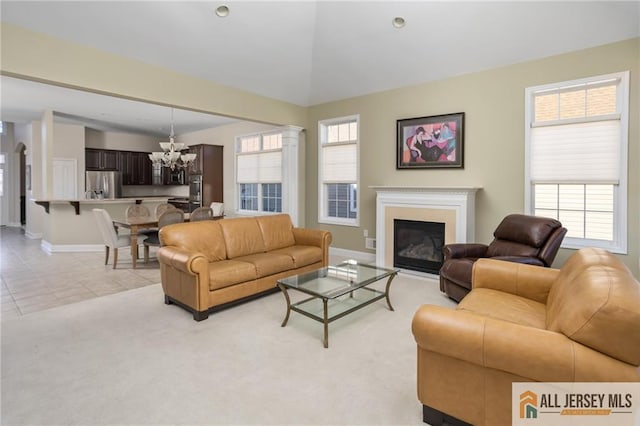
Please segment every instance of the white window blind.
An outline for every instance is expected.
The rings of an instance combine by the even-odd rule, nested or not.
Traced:
[[[282,156],[281,151],[275,151],[271,152],[263,152],[255,154],[248,154],[238,155],[237,162],[237,183],[252,183],[259,182],[263,183],[274,182],[280,182],[282,179]]]
[[[322,160],[323,180],[327,183],[335,182],[354,183],[357,181],[357,148],[356,144],[338,145],[327,144],[323,147]]]
[[[620,140],[621,126],[619,120],[602,121],[534,127],[531,131],[531,179],[533,183],[556,182],[581,182],[618,183],[620,176]]]

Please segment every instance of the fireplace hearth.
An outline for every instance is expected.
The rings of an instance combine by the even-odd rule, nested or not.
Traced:
[[[435,222],[398,219],[394,219],[394,227],[393,238],[394,242],[393,249],[394,267],[427,273],[438,274],[443,262],[443,256],[442,249],[444,244],[445,234],[445,223]]]

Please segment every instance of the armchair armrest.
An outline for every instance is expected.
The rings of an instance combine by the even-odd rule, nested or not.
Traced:
[[[432,305],[423,305],[417,310],[412,322],[412,331],[419,348],[488,368],[503,371],[536,381],[572,381],[574,377],[574,361],[571,341],[562,334],[489,318],[466,311],[459,311]]]
[[[444,260],[459,258],[477,258],[484,257],[488,249],[488,245],[477,243],[456,243],[452,244],[448,244],[443,247]]]
[[[472,275],[472,288],[487,288],[501,291],[524,297],[542,303],[546,303],[547,297],[552,284],[555,280],[559,273],[559,269],[545,268],[540,266],[536,266],[493,259],[479,259],[474,263]]]
[[[635,366],[615,359],[572,340],[563,334],[514,323],[481,316],[468,311],[462,311],[431,305],[422,305],[413,317],[412,330],[416,342],[419,348],[468,362],[476,365],[506,372],[535,381],[546,382],[579,381],[609,381],[632,382],[640,380],[640,372]]]

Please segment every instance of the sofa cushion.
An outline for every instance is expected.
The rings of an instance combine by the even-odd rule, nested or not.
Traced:
[[[234,260],[224,260],[215,262],[209,264],[209,290],[211,291],[240,283],[258,279],[257,275],[256,268],[253,264]]]
[[[299,245],[295,245],[288,247],[272,251],[269,253],[286,255],[293,259],[294,268],[298,268],[320,262],[323,260],[323,252],[320,247]]]
[[[575,341],[632,365],[640,365],[640,310],[637,305],[637,301],[640,297],[640,285],[633,277],[627,267],[612,254],[602,249],[589,248],[580,250],[567,261],[550,290],[547,302],[547,329],[560,332]]]
[[[285,214],[265,216],[257,218],[257,221],[262,233],[263,240],[267,251],[270,251],[294,245],[295,241],[293,233],[293,226],[289,215]]]
[[[226,219],[219,221],[224,237],[227,255],[227,259],[231,259],[256,253],[264,253],[266,250],[263,239],[261,230],[255,217],[237,218]]]
[[[162,244],[165,245],[176,246],[182,249],[192,252],[199,252],[204,254],[209,262],[214,262],[220,260],[225,260],[227,256],[224,237],[218,221],[199,221],[174,224],[165,226],[160,229],[159,234]]]
[[[459,304],[457,309],[472,312],[479,315],[540,329],[545,329],[545,323],[546,309],[545,305],[527,298],[496,290],[484,288],[474,288]]]
[[[244,256],[236,258],[236,260],[252,264],[256,270],[257,277],[260,278],[271,275],[276,274],[280,272],[287,271],[294,268],[293,263],[293,259],[289,256],[270,252],[268,253],[261,253]]]

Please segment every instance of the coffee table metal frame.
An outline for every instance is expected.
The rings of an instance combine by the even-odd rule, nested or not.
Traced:
[[[278,280],[277,284],[284,296],[287,304],[287,311],[281,326],[285,328],[292,310],[324,324],[323,346],[328,349],[328,324],[385,297],[389,309],[393,311],[389,296],[390,283],[400,270],[394,269],[388,269],[360,263],[350,260],[334,266],[325,267],[314,271]],[[352,299],[355,290],[361,290],[369,292],[368,296],[362,301],[357,301],[349,308],[330,315],[330,303],[347,294]],[[311,297],[292,304],[287,289],[294,289],[310,295]],[[317,300],[322,300],[322,316],[316,315],[309,309],[305,309],[305,305]],[[368,286],[387,277],[386,287],[384,292],[368,287]],[[331,288],[324,291],[305,284],[322,284],[322,279],[331,281]]]

